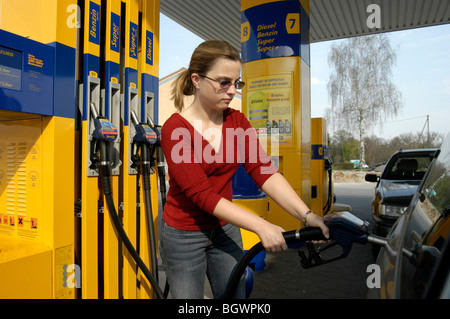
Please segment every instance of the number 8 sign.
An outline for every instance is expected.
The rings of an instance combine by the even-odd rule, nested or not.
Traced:
[[[242,43],[248,41],[250,37],[250,30],[251,30],[249,21],[246,22],[241,24],[241,41]]]

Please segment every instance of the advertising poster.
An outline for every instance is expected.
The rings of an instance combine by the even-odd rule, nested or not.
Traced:
[[[292,73],[286,73],[249,78],[247,81],[248,85],[247,94],[248,99],[247,104],[248,108],[248,112],[247,116],[251,124],[256,130],[261,143],[268,146],[273,145],[274,140],[281,146],[292,147],[292,116],[293,112],[292,107]]]

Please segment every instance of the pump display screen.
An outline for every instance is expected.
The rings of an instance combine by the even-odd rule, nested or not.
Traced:
[[[22,60],[23,62],[22,52],[15,50],[2,46],[0,46],[0,88],[4,88],[18,91],[22,91]]]

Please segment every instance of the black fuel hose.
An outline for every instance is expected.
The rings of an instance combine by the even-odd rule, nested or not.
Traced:
[[[244,256],[236,267],[227,286],[227,290],[225,294],[225,299],[232,299],[237,287],[241,277],[245,270],[248,265],[255,256],[264,249],[264,248],[261,242],[259,242],[250,249]],[[307,227],[302,229],[285,232],[283,234],[285,240],[287,244],[289,244],[314,240],[327,240],[324,236],[320,228]]]
[[[111,175],[109,162],[106,158],[105,160],[101,160],[102,176],[103,190],[106,200],[112,221],[123,243],[138,266],[144,274],[149,281],[153,288],[156,294],[157,298],[164,299],[163,293],[156,280],[145,264],[139,256],[128,237],[122,225],[116,210],[112,196],[112,190],[111,186],[110,175]],[[100,144],[101,157],[103,154],[107,158],[108,150],[108,144],[102,141]]]
[[[328,172],[328,180],[329,178],[328,185],[328,192],[327,201],[324,207],[323,206],[324,215],[328,213],[330,211],[332,204],[333,199],[332,188],[332,171],[331,164],[329,164],[329,166],[327,170]]]
[[[156,151],[157,156],[158,176],[159,176],[160,190],[162,205],[163,209],[164,208],[166,201],[166,195],[167,189],[166,191],[165,174],[165,169],[164,165],[165,161],[163,152],[161,147],[159,146]]]
[[[150,250],[150,254],[152,262],[152,267],[153,273],[156,278],[157,282],[159,282],[157,274],[158,274],[157,250],[156,245],[156,238],[154,229],[153,214],[152,210],[151,189],[150,174],[151,176],[151,160],[153,147],[144,144],[141,149],[142,153],[142,166],[144,190],[146,203],[146,207],[147,225],[149,234]]]

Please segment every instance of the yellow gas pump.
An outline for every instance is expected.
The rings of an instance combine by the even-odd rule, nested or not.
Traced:
[[[121,112],[120,95],[120,60],[121,38],[121,0],[108,0],[106,3],[106,18],[104,52],[104,64],[105,74],[104,89],[102,93],[103,99],[103,108],[102,113],[118,130],[120,127],[120,116]],[[103,263],[104,298],[119,298],[119,244],[118,237],[111,219],[111,214],[109,206],[104,204],[103,225],[104,242]],[[111,165],[111,186],[112,190],[114,207],[119,207],[119,181],[120,167],[122,163],[120,153],[120,138],[116,138],[110,147],[109,158]],[[103,196],[103,204],[107,199]]]
[[[242,77],[246,84],[242,92],[242,109],[257,132],[259,139],[280,171],[308,206],[311,201],[311,178],[310,174],[311,162],[310,80],[309,53],[309,0],[286,0],[282,1],[262,0],[241,0],[241,44],[243,64]],[[272,200],[268,198],[267,220],[286,229],[295,229],[301,227],[301,223],[286,213]],[[262,200],[258,198],[250,198],[241,203],[251,210],[254,203]],[[240,183],[238,175],[235,185]],[[247,236],[243,236],[244,242]]]
[[[315,211],[318,215],[323,216],[327,213],[332,210],[333,198],[333,192],[331,176],[331,155],[328,146],[326,124],[326,120],[322,118],[312,118],[311,121],[312,126],[311,149],[311,209]]]
[[[0,298],[132,298],[163,297],[160,288],[152,289],[156,283],[146,266],[157,261],[155,240],[152,251],[148,238],[151,232],[146,226],[149,215],[141,214],[142,220],[137,220],[137,164],[134,160],[133,140],[136,135],[136,126],[130,121],[133,113],[142,126],[157,115],[158,72],[159,1],[122,0],[68,0],[14,1],[2,1],[0,40],[0,134],[0,272],[5,275],[1,281]],[[153,213],[152,221],[156,225],[158,207],[157,178],[155,173],[149,175],[152,187],[151,201],[141,196],[142,212],[151,205]],[[137,242],[145,262],[140,259],[133,247]],[[144,275],[137,279],[137,263]],[[141,25],[141,52],[139,53],[139,25]],[[77,107],[81,118],[77,125]],[[125,41],[121,41],[121,33],[125,34]],[[124,213],[122,221],[117,211]],[[158,227],[152,225],[153,235]],[[138,19],[142,10],[142,24]],[[152,130],[155,141],[157,134]]]
[[[92,137],[95,128],[94,123],[94,117],[91,113],[92,107],[100,113],[101,98],[100,61],[100,32],[101,4],[100,0],[84,0],[84,19],[85,25],[83,39],[83,76],[79,100],[81,104],[82,121],[81,140],[81,234],[81,268],[82,274],[81,289],[82,298],[89,299],[99,299],[99,278],[98,273],[99,265],[98,260],[99,250],[98,229],[99,201],[101,197],[98,178],[99,174],[99,160],[95,150],[96,144]]]
[[[121,176],[120,195],[123,211],[123,226],[133,246],[136,247],[137,241],[136,223],[137,195],[137,164],[133,159],[133,146],[132,139],[136,135],[136,131],[130,117],[133,111],[139,119],[140,113],[138,93],[138,42],[139,4],[138,0],[126,0],[124,13],[125,21],[124,27],[125,39],[122,62],[122,66],[123,104],[122,120],[123,126],[121,130],[122,134],[122,151],[123,161]],[[136,279],[137,273],[137,267],[127,250],[123,250],[123,297],[129,299],[135,299],[137,295]]]
[[[0,70],[0,270],[1,276],[0,298],[74,298],[78,282],[70,280],[75,274],[79,275],[74,260],[74,165],[75,100],[76,29],[68,26],[67,7],[76,6],[76,1],[59,0],[25,1],[3,1],[0,20],[0,48],[2,55]]]
[[[140,26],[140,46],[138,64],[138,77],[140,92],[140,103],[141,117],[139,121],[146,124],[152,124],[158,109],[158,101],[159,81],[158,76],[159,44],[159,0],[142,0],[140,4],[141,17]],[[140,189],[140,224],[140,255],[144,262],[149,265],[156,280],[158,280],[157,239],[158,219],[158,196],[157,179],[154,154],[156,145],[149,145],[144,143],[141,148],[141,152],[142,164],[141,171],[144,175],[139,179]],[[153,289],[151,285],[145,277],[141,275],[138,293],[138,298],[153,298]],[[150,163],[146,163],[147,159],[143,159],[147,153],[149,157]],[[149,184],[145,183],[148,174],[150,175]],[[149,153],[142,152],[144,147]],[[155,139],[153,143],[156,143],[156,132]],[[147,123],[149,118],[151,123]]]

